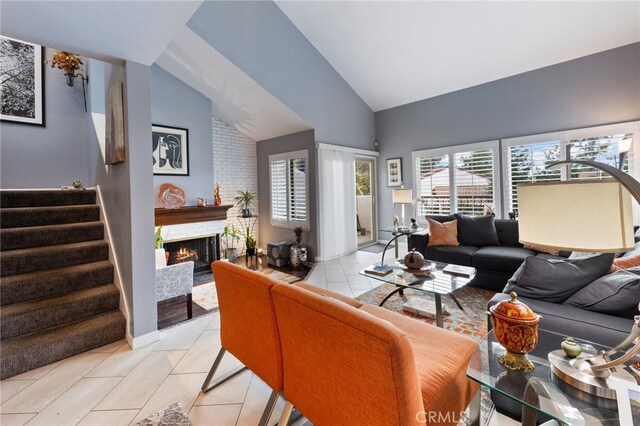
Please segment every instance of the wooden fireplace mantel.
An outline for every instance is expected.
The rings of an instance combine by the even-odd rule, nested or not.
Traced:
[[[181,224],[223,220],[227,220],[227,210],[234,206],[230,205],[222,205],[218,206],[207,206],[203,207],[189,206],[175,209],[155,208],[155,226],[159,226]]]

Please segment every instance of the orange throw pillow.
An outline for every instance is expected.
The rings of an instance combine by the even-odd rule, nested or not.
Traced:
[[[624,269],[628,269],[640,266],[640,254],[635,256],[623,257],[614,259],[611,269],[609,271],[610,273],[619,270]]]
[[[524,244],[523,248],[533,250],[538,252],[545,253],[555,256],[559,256],[560,251],[555,249],[551,249],[529,244]]]
[[[458,246],[460,245],[457,238],[457,220],[441,223],[435,220],[427,218],[429,231],[429,235],[428,246]]]

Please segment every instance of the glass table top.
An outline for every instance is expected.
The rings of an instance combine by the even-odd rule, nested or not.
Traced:
[[[424,227],[413,228],[407,227],[403,228],[389,227],[383,227],[385,228],[380,228],[379,231],[383,232],[387,232],[391,233],[395,235],[397,234],[402,235],[408,235],[419,232],[425,231],[428,229]]]
[[[442,268],[447,265],[443,263],[426,261],[431,270],[423,272],[412,272],[405,269],[402,264],[390,265],[385,265],[393,268],[390,273],[382,276],[366,272],[379,264],[374,264],[360,271],[360,274],[383,283],[392,284],[399,287],[406,287],[434,293],[446,295],[466,285],[474,277],[468,278],[455,276],[442,272]]]
[[[574,388],[554,375],[547,357],[550,352],[561,348],[561,343],[567,336],[540,329],[538,346],[526,356],[534,364],[535,370],[531,373],[508,371],[499,363],[498,357],[506,351],[495,338],[493,331],[489,332],[479,344],[470,362],[467,373],[468,377],[491,390],[494,401],[496,393],[521,406],[526,405],[537,412],[566,425],[616,425],[627,426],[620,419],[617,400],[600,398]],[[634,395],[633,390],[625,390],[625,394],[629,394],[631,408],[632,424],[640,425],[640,385]],[[539,395],[537,402],[524,397],[525,387],[533,378],[548,391],[548,395]],[[584,354],[594,354],[610,348],[580,339],[575,339],[581,347]],[[633,371],[632,367],[625,367],[640,381],[640,372]]]

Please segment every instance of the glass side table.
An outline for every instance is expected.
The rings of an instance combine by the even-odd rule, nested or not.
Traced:
[[[620,415],[618,406],[619,401],[595,396],[579,390],[569,385],[554,375],[548,357],[549,352],[559,349],[566,336],[539,328],[539,343],[533,351],[527,355],[536,368],[532,373],[526,373],[506,370],[498,361],[498,357],[506,351],[496,340],[493,331],[489,332],[479,344],[468,366],[467,377],[490,389],[493,401],[498,411],[517,419],[522,416],[522,424],[535,425],[536,421],[552,419],[563,425],[618,425],[625,426],[629,423],[624,421],[625,414]],[[621,403],[631,407],[632,424],[640,424],[640,385],[636,397],[629,391],[620,398]],[[599,351],[609,349],[605,346],[579,339],[575,339],[582,348],[583,353],[595,354]],[[480,405],[480,400],[477,396],[471,404]],[[640,381],[640,372],[633,372]],[[631,371],[633,367],[625,367]]]
[[[379,229],[380,232],[392,233],[393,237],[387,244],[383,252],[381,263],[381,265],[384,264],[384,256],[387,249],[392,242],[403,236],[407,236],[407,242],[409,235],[419,232],[426,231],[426,228],[422,227],[414,228],[402,228],[388,227]],[[397,242],[395,245],[395,258],[398,259],[399,253],[399,248]]]

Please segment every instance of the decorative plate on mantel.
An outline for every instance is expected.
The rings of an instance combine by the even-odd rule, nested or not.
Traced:
[[[161,205],[168,209],[174,209],[179,208],[184,206],[186,202],[186,194],[182,189],[175,185],[169,183],[165,183],[160,186],[158,193],[157,198]]]

